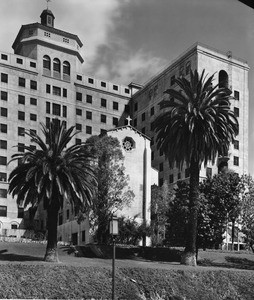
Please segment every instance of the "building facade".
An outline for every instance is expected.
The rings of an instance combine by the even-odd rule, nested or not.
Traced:
[[[171,184],[189,177],[188,167],[182,170],[170,169],[162,153],[156,149],[153,122],[160,113],[159,103],[163,98],[163,92],[170,87],[174,87],[174,79],[179,76],[189,76],[190,69],[197,69],[200,73],[204,68],[208,74],[215,74],[215,84],[219,82],[232,90],[234,98],[231,103],[239,122],[239,135],[230,149],[228,157],[218,158],[218,165],[202,168],[201,177],[217,173],[219,168],[225,164],[239,174],[248,173],[248,107],[249,103],[248,86],[248,66],[245,61],[233,57],[231,53],[223,53],[206,46],[197,44],[190,48],[161,72],[143,86],[137,84],[121,85],[85,75],[82,70],[84,60],[79,52],[83,45],[77,35],[54,28],[54,14],[46,8],[41,15],[41,22],[22,25],[13,44],[14,54],[0,52],[0,71],[1,75],[0,88],[0,234],[9,235],[22,235],[35,213],[17,207],[16,202],[8,193],[8,176],[16,163],[8,164],[12,155],[18,151],[24,151],[24,145],[36,147],[28,136],[24,134],[24,130],[40,132],[40,123],[48,124],[52,119],[56,122],[64,121],[68,127],[74,126],[80,131],[76,137],[75,143],[83,142],[92,135],[98,135],[105,132],[118,138],[122,147],[126,138],[136,146],[131,148],[129,152],[123,147],[126,160],[126,168],[130,175],[131,187],[137,196],[136,201],[131,210],[126,209],[125,214],[132,217],[138,211],[144,219],[150,219],[150,185],[156,182],[157,173],[151,166],[159,171],[159,186],[166,180]],[[64,240],[89,241],[88,220],[79,225],[67,207],[59,216],[59,237]],[[43,231],[46,227],[45,219],[38,219],[37,228]],[[131,125],[125,120],[129,115],[133,118]]]
[[[159,185],[161,186],[165,180],[171,184],[189,177],[189,170],[186,165],[182,171],[176,168],[171,169],[162,152],[156,149],[156,137],[153,128],[153,123],[156,118],[161,112],[159,104],[166,95],[162,95],[167,89],[176,87],[175,82],[175,78],[182,76],[189,78],[190,70],[196,70],[200,73],[205,69],[206,74],[210,75],[214,74],[214,85],[224,86],[232,91],[231,109],[234,111],[239,123],[239,133],[230,149],[227,157],[218,157],[217,165],[209,165],[201,170],[201,177],[211,176],[217,173],[219,169],[226,165],[230,169],[240,174],[248,174],[248,117],[249,103],[248,80],[248,72],[249,68],[246,61],[233,57],[231,52],[225,53],[216,50],[204,45],[197,43],[180,56],[159,74],[145,84],[132,98],[132,108],[133,126],[151,138],[152,156],[152,166],[159,170]]]

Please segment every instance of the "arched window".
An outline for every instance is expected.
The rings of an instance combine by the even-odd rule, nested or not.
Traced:
[[[223,70],[222,69],[219,73],[219,88],[223,88],[222,87],[228,88],[229,86],[229,80],[227,72]]]
[[[70,63],[68,61],[64,61],[63,64],[63,74],[70,75]]]
[[[51,60],[49,56],[48,55],[44,55],[43,58],[43,74],[49,76],[51,76]]]
[[[49,56],[48,55],[44,55],[43,58],[43,68],[46,69],[50,70],[51,68],[51,60]]]
[[[59,59],[58,58],[54,58],[53,63],[53,77],[58,78],[60,78],[61,64]]]
[[[54,58],[53,63],[53,71],[56,72],[60,73],[60,60],[56,58]]]
[[[70,63],[68,61],[64,61],[63,64],[63,80],[65,80],[69,81],[70,79]]]

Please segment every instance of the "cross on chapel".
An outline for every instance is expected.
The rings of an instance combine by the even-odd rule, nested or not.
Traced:
[[[126,119],[128,123],[127,125],[132,125],[130,123],[132,120],[129,115],[127,119],[126,117]]]

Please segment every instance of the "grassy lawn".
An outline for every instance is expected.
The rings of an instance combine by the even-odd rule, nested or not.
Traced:
[[[133,260],[127,259],[117,259],[116,264],[116,299],[152,299],[156,300],[165,299],[214,299],[218,300],[223,299],[254,299],[254,255],[246,253],[211,251],[200,251],[199,256],[199,266],[195,268],[183,266],[176,262],[163,262],[147,261],[140,259]],[[111,299],[111,259],[105,259],[77,257],[68,254],[67,247],[59,246],[59,258],[62,263],[56,264],[42,262],[46,246],[41,244],[25,244],[0,242],[0,298],[9,299],[84,299]]]

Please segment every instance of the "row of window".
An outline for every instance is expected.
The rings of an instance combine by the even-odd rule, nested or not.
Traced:
[[[19,77],[18,81],[18,85],[22,87],[26,87],[26,79],[22,77]],[[8,74],[4,73],[1,73],[1,82],[8,83]],[[33,80],[30,80],[30,89],[37,90],[37,81]]]
[[[0,217],[7,217],[7,206],[0,205]],[[19,218],[23,218],[24,216],[24,208],[20,207],[18,207],[18,211],[17,216]],[[18,227],[18,225],[16,224],[11,224],[11,229],[17,229]],[[6,191],[7,193],[7,190]]]
[[[70,64],[68,61],[64,61],[62,65],[61,62],[58,58],[54,58],[53,60],[53,64],[51,63],[51,59],[48,55],[44,55],[43,58],[43,64],[44,74],[48,76],[52,68],[52,64],[53,66],[53,76],[56,75],[60,75],[61,71],[63,72],[63,76],[64,75],[70,76]]]
[[[19,64],[23,65],[23,61],[24,62],[22,58],[16,58],[16,63]],[[4,54],[1,54],[1,58],[2,60],[6,60],[7,62],[8,58],[8,55]],[[31,61],[30,62],[30,67],[35,68],[36,68],[36,63]]]
[[[101,81],[101,87],[105,88],[107,87],[107,83],[103,81]],[[94,84],[94,79],[92,78],[88,78],[88,83],[90,84]],[[113,90],[118,91],[119,89],[119,88],[117,85],[113,85]],[[77,75],[77,80],[82,81],[83,77],[82,79],[82,75]],[[127,88],[125,88],[125,93],[128,94],[130,93],[130,90]]]
[[[81,92],[76,92],[76,99],[77,101],[81,101],[83,100],[83,96]],[[88,95],[87,93],[86,98],[86,103],[92,104],[93,100],[93,99],[92,95]],[[101,107],[106,108],[107,108],[107,99],[103,98],[101,98]],[[115,101],[113,101],[113,110],[119,110],[119,103]]]
[[[8,92],[4,91],[1,91],[0,95],[0,99],[6,101],[8,101]],[[22,104],[25,105],[25,96],[23,95],[18,95],[18,104]],[[32,105],[36,105],[35,106],[37,105],[37,100],[36,98],[32,98],[31,96],[30,100],[30,104]]]

